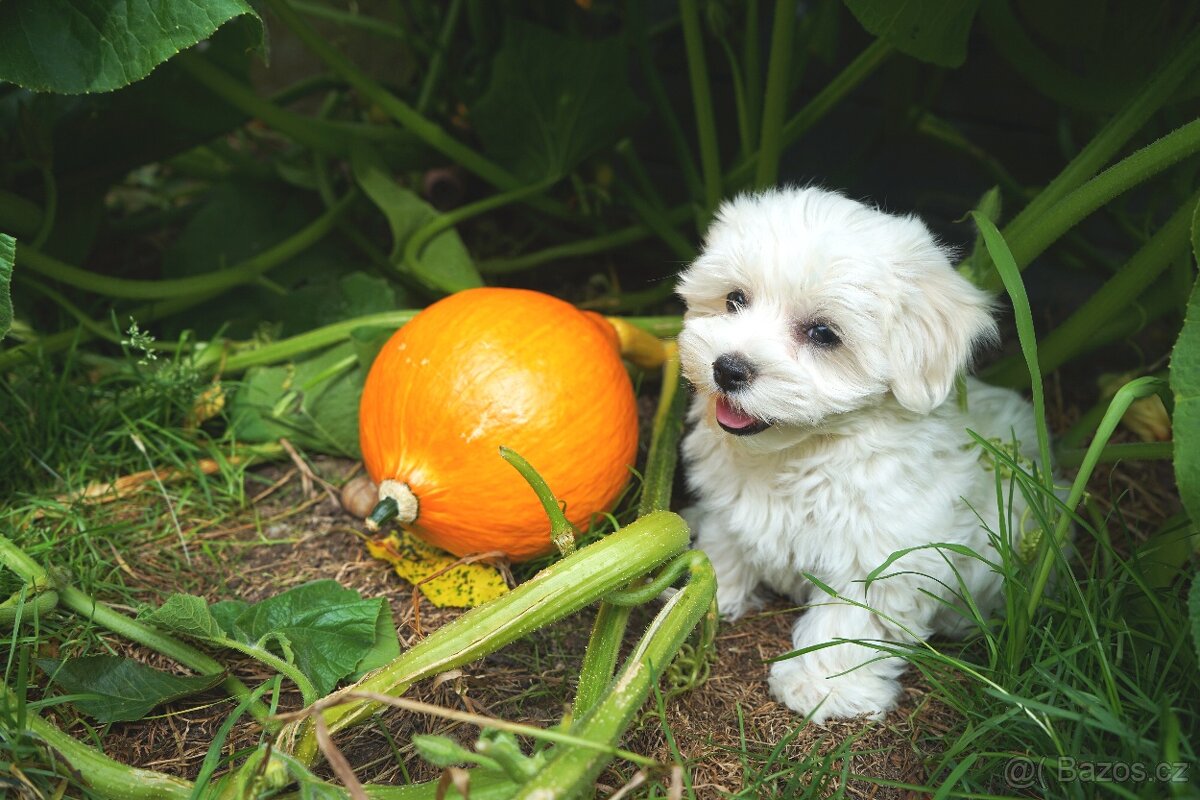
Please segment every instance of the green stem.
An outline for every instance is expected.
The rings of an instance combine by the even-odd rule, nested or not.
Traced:
[[[699,145],[704,192],[704,214],[705,218],[713,212],[719,203],[722,193],[719,151],[714,111],[705,55],[697,0],[680,0],[680,9]]]
[[[1096,456],[1096,463],[1110,463],[1120,461],[1153,460],[1171,460],[1174,455],[1174,444],[1170,441],[1164,442],[1142,442],[1105,445]],[[1069,469],[1081,466],[1090,451],[1083,448],[1065,448],[1057,451],[1057,463],[1060,468]]]
[[[674,514],[656,511],[555,563],[505,596],[474,609],[434,632],[389,664],[361,680],[354,689],[398,695],[419,680],[474,661],[543,626],[574,613],[686,549],[689,541],[685,522]],[[359,702],[325,710],[324,715],[333,734],[367,718],[378,706],[368,702]],[[318,755],[313,725],[305,724],[295,754],[309,764]],[[283,731],[280,742],[288,741],[288,730]]]
[[[1061,550],[1074,517],[1074,511],[1078,506],[1086,490],[1086,486],[1101,458],[1102,453],[1124,414],[1135,400],[1155,394],[1167,387],[1167,383],[1160,378],[1144,377],[1130,382],[1117,391],[1088,448],[1081,461],[1080,468],[1074,480],[1050,541],[1042,547],[1039,561],[1032,582],[1024,619],[1024,625],[1031,624],[1039,605],[1055,560],[1061,557]]]
[[[34,713],[28,713],[25,723],[32,734],[61,756],[63,763],[56,763],[57,770],[66,777],[77,779],[97,796],[119,800],[188,800],[194,787],[190,782],[171,776],[122,764],[74,738]],[[4,693],[5,702],[11,709],[17,702],[17,697],[5,686]]]
[[[702,182],[696,166],[690,143],[676,114],[671,100],[654,65],[649,46],[650,37],[645,30],[645,12],[643,0],[626,0],[626,14],[647,87],[650,91],[654,110],[666,127],[675,157],[691,197],[701,197],[703,190]]]
[[[424,248],[438,235],[464,221],[482,214],[528,198],[543,192],[557,181],[553,178],[549,178],[533,184],[490,196],[481,200],[462,206],[444,214],[440,214],[409,237],[404,250],[404,264],[410,273],[417,274],[416,265]]]
[[[1138,298],[1158,277],[1181,251],[1189,247],[1189,228],[1193,212],[1200,197],[1199,193],[1185,203],[1123,267],[1063,323],[1040,341],[1037,348],[1037,360],[1041,374],[1049,373],[1092,345],[1096,333]],[[1020,387],[1027,385],[1028,372],[1013,359],[1006,359],[983,373],[984,379],[1007,386]]]
[[[826,115],[831,109],[875,71],[893,52],[893,48],[882,39],[877,39],[825,86],[783,126],[781,137],[781,149],[789,146]],[[740,161],[725,177],[724,187],[731,190],[743,188],[754,178],[756,166],[754,157]]]
[[[1142,90],[1133,93],[1129,101],[1080,152],[1003,230],[1006,240],[1016,242],[1025,237],[1029,228],[1039,229],[1045,227],[1044,215],[1056,210],[1059,203],[1087,181],[1122,148],[1168,100],[1177,87],[1200,63],[1200,31],[1187,39],[1174,57],[1160,68],[1150,79]],[[1029,261],[1023,261],[1018,247],[1018,264],[1024,267]],[[1005,13],[1000,4],[988,4],[998,7],[992,11]],[[985,6],[985,19],[989,10]]]
[[[69,585],[61,585],[57,587],[62,606],[114,633],[154,650],[201,674],[225,673],[228,669],[207,655],[138,621],[125,616]],[[52,581],[46,570],[6,537],[0,535],[0,562],[25,582],[36,587]],[[250,690],[239,680],[230,676],[222,684],[234,697],[246,697]],[[264,720],[269,714],[260,704],[252,710],[256,719]]]
[[[626,191],[622,195],[640,219],[684,262],[691,262],[696,256],[695,248],[675,227],[665,212],[651,202],[631,191]]]
[[[571,713],[572,723],[583,719],[603,696],[611,684],[624,634],[634,606],[618,606],[602,601],[599,606],[580,670],[579,681]]]
[[[404,41],[408,39],[406,32],[400,27],[369,16],[356,13],[349,13],[322,3],[310,2],[306,0],[291,0],[291,5],[297,10],[310,16],[328,20],[351,27],[355,27],[374,34],[393,39]]]
[[[431,101],[441,75],[445,61],[445,54],[449,47],[462,7],[462,0],[451,0],[437,41],[436,48],[430,59],[415,109],[418,114],[425,114]]]
[[[761,119],[762,110],[761,61],[759,47],[759,0],[750,0],[745,3],[746,16],[743,45],[741,74],[744,82],[749,136],[748,141],[752,142],[760,138],[756,123]],[[750,158],[753,153],[745,152],[742,158]]]
[[[612,684],[610,690],[572,730],[580,736],[595,741],[617,741],[643,706],[651,690],[696,626],[708,612],[716,591],[716,575],[706,556],[699,551],[691,551],[676,560],[683,561],[691,575],[688,584],[664,604],[627,660],[624,668]],[[549,763],[533,778],[522,786],[515,798],[572,797],[586,792],[611,758],[608,754],[579,748],[558,748]]]
[[[246,84],[232,77],[200,55],[192,51],[185,51],[172,60],[194,80],[227,103],[250,116],[261,120],[269,126],[287,135],[299,143],[313,150],[329,155],[344,156],[348,153],[347,138],[336,133],[320,120],[312,118],[306,118],[280,107],[261,97]]]
[[[755,178],[755,188],[764,189],[777,182],[780,157],[783,147],[782,139],[784,116],[789,96],[789,83],[795,26],[795,0],[776,0],[774,14],[765,101],[763,111],[761,135]]]
[[[501,457],[517,470],[535,492],[551,524],[550,538],[564,556],[574,552],[574,543],[578,532],[575,527],[566,517],[562,507],[546,482],[528,461],[510,448],[502,446],[499,449]]]
[[[283,340],[234,353],[222,362],[216,357],[205,361],[205,368],[214,371],[220,369],[222,373],[228,375],[240,373],[251,367],[283,362],[312,351],[342,342],[355,330],[361,328],[398,328],[413,318],[421,309],[410,309],[376,313],[337,322]],[[681,318],[676,316],[655,317],[627,317],[629,322],[659,337],[665,337],[677,335],[682,325]],[[0,366],[3,366],[3,354],[0,354]]]
[[[618,231],[547,248],[536,252],[510,258],[484,260],[478,264],[479,270],[486,274],[501,274],[527,270],[545,263],[572,258],[585,257],[635,243],[650,237],[655,232],[647,225],[641,224]],[[690,218],[693,210],[685,204],[665,213],[665,218],[673,227]]]
[[[503,192],[519,188],[521,184],[511,173],[490,161],[466,145],[449,135],[437,125],[420,114],[356,67],[297,15],[287,0],[266,0],[267,4],[298,38],[337,74],[369,100],[431,147]],[[566,211],[556,204],[539,203],[534,205],[540,210],[566,217]]]
[[[643,485],[638,511],[640,517],[655,511],[669,510],[678,455],[679,442],[683,429],[683,418],[688,396],[681,383],[679,354],[676,348],[672,349],[662,368],[662,385],[653,425],[653,431],[643,474]]]
[[[357,197],[357,191],[350,191],[332,208],[300,231],[265,251],[233,267],[193,277],[169,280],[142,280],[114,278],[66,264],[28,247],[18,246],[17,260],[24,267],[44,276],[83,290],[114,298],[149,299],[182,298],[201,294],[212,295],[253,281],[270,270],[307,249],[324,237]]]
[[[1018,264],[1022,269],[1077,223],[1110,200],[1190,155],[1200,151],[1200,118],[1183,126],[1132,154],[1065,196],[1048,208],[1044,208],[1036,219],[1023,226],[1010,225],[1005,234]],[[1007,233],[1015,227],[1015,232]]]
[[[216,641],[220,646],[240,652],[270,667],[290,680],[300,689],[303,704],[307,706],[318,700],[320,696],[313,684],[296,666],[275,655],[264,648],[245,644],[236,640],[226,638],[222,638]]]

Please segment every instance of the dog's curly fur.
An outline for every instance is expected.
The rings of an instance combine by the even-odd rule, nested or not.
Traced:
[[[983,614],[995,605],[1000,589],[989,530],[1000,531],[996,478],[967,432],[1018,442],[1027,454],[1036,441],[1032,410],[1018,394],[969,380],[967,412],[958,403],[955,384],[978,344],[996,340],[991,298],[959,275],[933,236],[916,217],[891,215],[829,191],[803,187],[743,196],[724,204],[708,233],[702,255],[682,274],[678,289],[688,308],[679,346],[684,373],[695,389],[683,453],[696,505],[684,513],[718,574],[718,604],[723,615],[733,619],[760,605],[764,586],[810,607],[795,622],[792,641],[797,650],[834,643],[773,664],[769,683],[774,697],[814,720],[881,714],[896,706],[905,662],[868,645],[840,641],[911,642],[938,632],[955,636],[965,628],[960,593],[967,590]],[[877,581],[865,580],[890,557],[907,550]],[[1022,520],[1025,507],[1019,492],[1012,502],[1012,520]],[[965,545],[981,559],[934,545]]]

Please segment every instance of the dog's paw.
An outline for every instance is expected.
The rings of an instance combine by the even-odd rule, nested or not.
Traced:
[[[870,719],[880,719],[895,706],[901,691],[898,681],[874,675],[863,669],[830,678],[812,671],[801,657],[772,664],[768,683],[771,695],[797,713],[805,715],[815,724],[822,724],[831,719],[845,719],[864,716]]]
[[[743,587],[737,586],[731,587],[723,591],[722,586],[719,582],[716,596],[718,612],[722,620],[733,621],[750,612],[760,609],[764,602],[761,596],[756,592],[746,592]]]

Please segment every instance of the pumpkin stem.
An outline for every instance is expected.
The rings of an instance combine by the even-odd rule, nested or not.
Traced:
[[[562,555],[570,555],[575,549],[576,528],[567,518],[559,502],[554,496],[544,478],[540,476],[528,461],[511,449],[501,445],[500,455],[521,474],[535,492],[551,523],[550,538]]]
[[[392,480],[383,480],[380,485],[378,492],[380,500],[364,523],[369,531],[376,531],[386,522],[394,518],[403,525],[415,521],[419,512],[419,502],[407,484]]]

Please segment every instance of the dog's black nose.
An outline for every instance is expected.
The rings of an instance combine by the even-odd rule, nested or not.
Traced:
[[[754,369],[743,355],[735,353],[731,354],[727,353],[720,356],[713,364],[713,375],[716,383],[723,391],[732,392],[748,387],[754,376]]]

